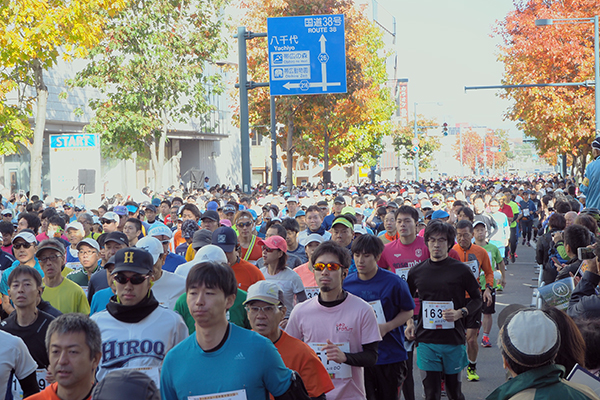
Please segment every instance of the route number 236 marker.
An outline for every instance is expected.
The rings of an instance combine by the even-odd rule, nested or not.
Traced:
[[[344,15],[339,13],[334,15],[319,15],[267,18],[270,82],[271,95],[298,95],[313,94],[346,93],[346,65]]]

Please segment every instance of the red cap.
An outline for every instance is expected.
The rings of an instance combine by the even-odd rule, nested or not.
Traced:
[[[265,239],[259,239],[258,245],[263,245],[271,249],[278,249],[282,251],[283,252],[287,252],[287,243],[285,239],[284,239],[280,236],[275,235]]]

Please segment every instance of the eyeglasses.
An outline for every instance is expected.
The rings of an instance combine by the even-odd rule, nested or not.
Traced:
[[[137,285],[143,283],[148,277],[149,279],[149,275],[146,275],[136,274],[130,277],[128,277],[124,274],[118,273],[114,276],[114,279],[117,283],[122,284],[126,284],[130,281],[133,285]]]
[[[335,263],[317,263],[313,265],[313,269],[317,270],[318,271],[322,271],[326,268],[330,271],[336,271],[343,267],[341,264]]]
[[[79,250],[78,255],[89,256],[95,254],[97,254],[97,251],[80,251]]]
[[[276,306],[272,305],[260,307],[256,306],[252,306],[246,305],[248,306],[245,306],[246,311],[252,314],[257,314],[261,311],[266,314],[271,314],[275,312],[276,310],[281,308],[281,306]]]
[[[239,223],[236,225],[240,228],[249,227],[253,224],[251,222],[247,222],[245,223]]]
[[[28,249],[33,245],[30,243],[16,243],[18,244],[13,244],[13,248],[17,250],[23,248]]]
[[[271,253],[279,249],[272,249],[266,246],[262,246],[262,251],[264,252]]]
[[[62,258],[62,256],[55,255],[51,255],[53,256],[39,257],[38,260],[42,263],[46,263],[44,262],[49,261],[53,262],[60,258]]]

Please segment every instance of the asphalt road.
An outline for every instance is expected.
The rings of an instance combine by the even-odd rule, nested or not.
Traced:
[[[533,287],[537,286],[537,274],[535,260],[535,247],[523,246],[519,243],[517,250],[518,257],[515,264],[508,264],[507,269],[507,285],[503,292],[497,292],[496,301],[496,312],[493,317],[493,326],[489,336],[493,346],[489,348],[484,348],[480,346],[477,361],[477,371],[481,379],[476,382],[469,382],[466,378],[466,370],[462,375],[462,390],[467,400],[485,399],[492,391],[506,381],[506,372],[503,368],[501,355],[496,343],[498,335],[497,317],[504,307],[511,304],[531,305],[532,301]],[[423,399],[423,391],[420,376],[421,371],[417,369],[415,356],[414,372],[415,384],[415,400]],[[481,341],[481,332],[478,340]]]

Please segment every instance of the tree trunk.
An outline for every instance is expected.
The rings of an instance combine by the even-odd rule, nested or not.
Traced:
[[[30,196],[36,194],[43,198],[42,187],[42,155],[46,113],[48,97],[48,89],[44,82],[43,74],[43,70],[39,60],[32,60],[37,98],[37,106],[34,131],[33,136],[33,143],[30,149],[30,154],[31,158],[30,165],[30,182],[29,186]]]
[[[162,192],[164,188],[163,179],[163,174],[165,162],[165,146],[167,138],[168,126],[168,119],[166,111],[162,110],[162,116],[163,124],[161,134],[158,145],[158,153],[157,162],[155,165],[155,191]]]
[[[294,148],[293,144],[294,122],[294,117],[293,113],[290,113],[287,120],[287,126],[286,151],[287,156],[286,165],[287,170],[286,179],[286,186],[290,192],[294,185],[293,180],[293,162]]]
[[[330,172],[329,171],[329,153],[328,155],[329,148],[329,144],[330,138],[328,130],[325,131],[324,144],[324,153],[323,162],[324,166],[323,171],[323,178],[325,178],[326,173]],[[329,182],[324,182],[327,183]]]

